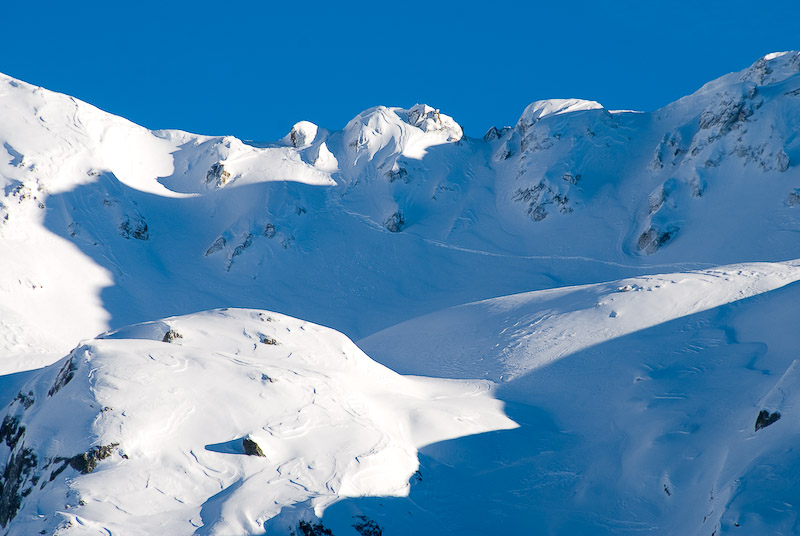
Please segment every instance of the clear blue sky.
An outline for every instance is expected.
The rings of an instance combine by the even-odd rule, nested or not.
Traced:
[[[181,2],[140,0],[136,2],[82,1],[9,2],[2,5],[0,72],[73,96],[151,128],[177,128],[203,134],[232,134],[244,139],[269,140],[281,138],[296,121],[306,120],[337,130],[360,111],[378,104],[407,107],[423,101],[454,117],[471,136],[480,136],[492,125],[513,124],[527,104],[538,99],[576,97],[596,100],[609,108],[652,110],[693,91],[708,80],[745,67],[767,52],[800,48],[800,3],[796,0],[644,1],[454,2],[283,2],[253,1]]]

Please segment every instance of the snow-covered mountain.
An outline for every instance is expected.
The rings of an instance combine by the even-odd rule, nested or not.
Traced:
[[[795,431],[786,418],[757,433],[753,424],[760,411],[788,416],[794,403],[792,305],[800,255],[800,52],[773,53],[655,112],[612,111],[593,101],[568,98],[529,104],[514,126],[493,128],[481,139],[467,137],[456,120],[427,105],[365,110],[337,132],[301,120],[283,139],[267,143],[146,129],[69,97],[0,75],[0,359],[5,475],[0,495],[0,527],[14,535],[40,531],[201,534],[324,533],[319,519],[336,534],[460,533],[491,530],[598,533],[637,532],[708,534],[737,530],[793,532],[795,492],[789,479],[769,488],[770,474],[798,467],[786,450]],[[401,373],[460,380],[405,379],[371,361],[339,334],[264,309],[329,326],[356,340],[373,359]],[[283,438],[271,428],[292,419],[300,431]],[[244,439],[261,449],[268,460],[243,457]],[[280,404],[249,407],[247,401],[264,397]],[[293,381],[268,381],[276,370]],[[90,459],[98,471],[81,473]]]
[[[402,377],[369,359],[352,342],[334,331],[277,314],[251,310],[218,310],[131,326],[81,344],[65,358],[35,374],[20,390],[2,418],[4,458],[8,460],[0,501],[0,522],[12,534],[121,532],[127,534],[249,534],[263,532],[265,522],[295,525],[309,510],[319,512],[339,498],[368,495],[406,496],[410,480],[418,470],[417,447],[465,435],[517,426],[501,411],[501,403],[488,396],[492,386],[486,381],[454,381]],[[302,504],[294,516],[282,507]]]
[[[800,319],[797,263],[724,266],[718,269],[629,279],[609,283],[533,292],[483,301],[428,315],[367,338],[361,346],[403,372],[418,370],[445,377],[498,377],[501,382],[495,395],[506,402],[506,412],[521,425],[519,429],[437,444],[421,451],[421,472],[435,482],[428,490],[409,496],[439,518],[458,518],[462,533],[614,534],[796,534],[798,525],[798,457],[795,445],[800,429],[794,415],[800,398],[796,326]],[[460,494],[458,506],[424,498],[457,494],[466,482],[477,493]],[[394,517],[413,523],[400,500],[395,499]],[[377,520],[380,509],[368,503],[361,511]],[[425,346],[425,358],[416,352]]]

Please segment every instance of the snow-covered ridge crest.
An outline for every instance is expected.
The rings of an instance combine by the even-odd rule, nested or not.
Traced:
[[[159,182],[171,190],[184,193],[203,193],[229,186],[239,186],[267,182],[293,182],[321,186],[331,186],[336,184],[330,176],[331,166],[316,166],[314,161],[308,163],[300,150],[309,146],[313,138],[306,129],[295,137],[300,146],[255,147],[232,136],[214,137],[202,137],[179,131],[159,131],[155,134],[175,144],[176,148],[173,152],[174,171],[171,175],[157,178]]]
[[[596,101],[577,99],[552,99],[535,101],[527,106],[521,115],[517,123],[518,128],[524,129],[528,128],[543,118],[550,116],[570,113],[587,110],[603,109],[602,105]]]
[[[403,377],[369,359],[347,338],[332,330],[267,311],[223,309],[146,323],[111,332],[79,346],[69,356],[38,374],[3,413],[3,454],[12,470],[1,491],[0,522],[11,535],[47,533],[84,534],[88,530],[140,534],[191,535],[202,525],[205,534],[263,534],[264,524],[292,505],[304,505],[292,515],[312,518],[338,498],[374,495],[407,496],[411,477],[418,467],[417,448],[430,443],[474,433],[515,427],[490,394],[491,384],[479,381],[460,382]]]
[[[458,141],[463,137],[463,130],[452,118],[429,106],[419,104],[409,109],[392,108],[381,106],[365,110],[348,123],[344,130],[344,140],[354,164],[363,159],[372,160],[378,153],[388,151],[398,156],[405,156],[415,158],[422,158],[427,148],[434,145]]]
[[[758,59],[746,69],[729,73],[708,82],[692,94],[667,105],[665,109],[672,108],[687,100],[691,101],[705,96],[712,97],[717,93],[729,91],[739,91],[741,86],[745,85],[746,91],[754,87],[759,87],[782,83],[800,73],[800,51],[787,51],[768,54]]]
[[[758,60],[740,75],[741,80],[754,82],[759,85],[766,85],[781,82],[794,75],[800,72],[800,52],[796,51],[787,51],[768,54]]]
[[[454,121],[451,117],[440,113],[440,111],[425,104],[417,104],[407,111],[402,110],[397,113],[402,117],[405,116],[408,123],[419,128],[427,133],[434,132],[441,132],[447,135],[447,141],[459,141],[463,136],[463,131],[460,125]]]
[[[126,185],[147,192],[168,196],[172,193],[156,182],[154,177],[169,175],[172,170],[171,147],[168,142],[155,136],[152,132],[121,117],[115,116],[74,98],[31,85],[4,75],[0,75],[0,114],[3,118],[0,128],[0,139],[13,164],[0,169],[0,181],[11,179],[23,183],[37,181],[50,192],[64,191],[93,181],[91,172],[95,170],[111,171]]]
[[[437,375],[456,377],[484,377],[494,380],[510,380],[594,345],[702,311],[777,289],[800,280],[800,260],[784,263],[756,263],[726,266],[708,270],[647,276],[597,284],[551,289],[495,298],[463,305],[408,321],[360,341],[363,347],[380,355],[383,361],[400,370],[411,373],[420,373],[419,365],[407,356],[420,356],[426,363],[435,362]],[[440,337],[423,336],[427,333],[443,333]],[[426,345],[425,352],[416,342]],[[422,365],[427,371],[431,365]]]

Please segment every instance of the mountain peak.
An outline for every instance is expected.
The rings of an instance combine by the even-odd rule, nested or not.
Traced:
[[[397,110],[396,113],[410,124],[419,128],[426,133],[433,132],[444,132],[448,134],[448,141],[458,141],[463,135],[463,131],[460,125],[449,116],[440,113],[440,110],[424,104],[418,104],[407,110]]]
[[[599,109],[603,109],[602,105],[595,101],[572,98],[570,99],[551,99],[535,101],[526,107],[521,116],[518,122],[518,126],[523,126],[528,127],[540,120],[548,116],[570,113],[587,110]]]
[[[299,148],[303,148],[308,146],[314,142],[318,132],[318,126],[315,124],[308,121],[298,121],[291,129],[289,133],[283,140],[294,147]]]
[[[740,80],[753,82],[759,85],[767,85],[783,81],[800,72],[800,52],[794,51],[787,51],[767,54],[758,60],[747,69],[741,72]]]

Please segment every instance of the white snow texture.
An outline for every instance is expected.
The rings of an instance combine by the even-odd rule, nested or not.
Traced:
[[[653,112],[609,111],[593,100],[545,99],[529,104],[513,127],[492,128],[483,139],[469,138],[454,119],[427,105],[371,108],[336,132],[301,120],[279,141],[263,142],[146,129],[63,95],[0,74],[0,535],[224,535],[265,534],[364,536],[471,534],[798,534],[800,495],[798,331],[800,320],[800,52],[765,55],[748,68],[710,82],[692,94]]]

